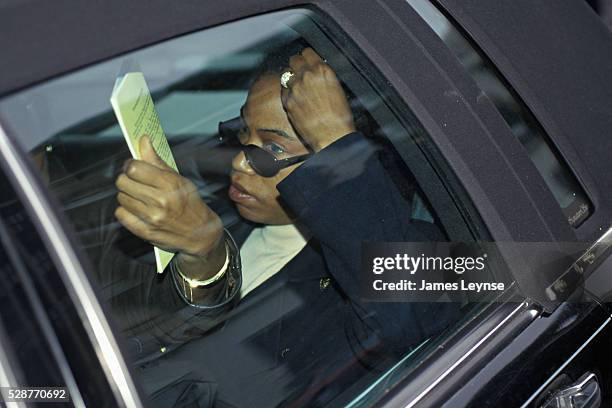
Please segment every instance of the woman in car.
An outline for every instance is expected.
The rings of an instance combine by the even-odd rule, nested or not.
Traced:
[[[233,159],[229,195],[244,221],[225,231],[219,216],[202,201],[193,183],[172,170],[159,158],[146,138],[141,139],[142,160],[131,160],[117,180],[118,198],[117,219],[133,234],[157,246],[177,253],[166,274],[158,276],[147,266],[132,270],[125,279],[147,283],[144,290],[133,291],[119,306],[137,350],[136,358],[143,362],[155,360],[155,365],[142,370],[146,386],[161,404],[175,403],[177,396],[190,391],[194,397],[239,406],[273,406],[301,399],[315,405],[326,403],[351,382],[375,368],[383,368],[448,325],[458,316],[456,305],[448,303],[386,303],[364,302],[360,299],[359,276],[362,241],[443,241],[443,235],[431,224],[410,220],[411,203],[403,197],[380,163],[380,148],[356,129],[347,98],[333,70],[309,47],[300,54],[291,56],[286,71],[268,70],[256,78],[241,113],[242,125],[235,129],[242,149]]]

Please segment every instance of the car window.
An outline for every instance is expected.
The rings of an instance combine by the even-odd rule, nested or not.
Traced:
[[[389,103],[390,89],[355,48],[327,28],[328,20],[308,10],[290,10],[233,22],[163,42],[69,74],[0,100],[0,117],[30,155],[42,178],[72,223],[82,249],[95,267],[91,274],[125,341],[143,389],[158,407],[198,400],[202,406],[307,406],[369,404],[385,391],[372,385],[397,382],[508,286],[472,295],[442,291],[426,301],[377,299],[365,301],[360,290],[362,245],[371,242],[443,242],[487,239],[473,234],[455,203],[459,183],[440,179],[434,168],[445,163],[428,144],[428,135],[412,113],[398,114]],[[145,140],[138,146],[144,160],[130,162],[130,152],[109,101],[117,78],[129,72],[143,72],[181,175],[168,168]],[[164,273],[156,273],[153,245],[176,254]],[[503,276],[494,278],[509,285]],[[492,268],[485,275],[500,273]]]
[[[527,154],[544,180],[566,217],[568,223],[576,228],[589,217],[593,210],[592,204],[584,190],[550,139],[536,119],[484,54],[477,49],[443,13],[427,0],[406,0],[433,30],[455,56],[475,81],[478,86],[493,103],[515,136],[525,149]]]

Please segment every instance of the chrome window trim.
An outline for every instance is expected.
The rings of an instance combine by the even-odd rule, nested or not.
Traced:
[[[572,285],[567,282],[572,282],[580,279],[585,280],[595,271],[601,262],[609,256],[608,252],[612,249],[612,227],[610,227],[560,276],[550,285],[544,290],[550,300],[557,301],[563,297],[567,287]]]
[[[126,362],[121,354],[111,329],[86,275],[57,218],[51,205],[45,198],[45,194],[39,185],[15,146],[9,138],[0,123],[0,155],[6,162],[17,182],[19,188],[26,199],[24,205],[28,206],[36,216],[39,225],[46,235],[45,243],[49,252],[55,256],[59,272],[66,287],[79,314],[103,368],[109,384],[114,393],[118,403],[126,407],[142,407],[143,405],[127,366]]]
[[[520,312],[526,310],[531,314],[533,318],[537,317],[540,312],[531,306],[528,302],[525,301],[520,304],[492,329],[486,334],[464,354],[459,358],[430,384],[426,388],[407,404],[403,408],[412,408],[431,392],[435,387],[447,377],[465,361],[468,357],[474,353],[484,345],[484,343],[502,329],[506,324],[509,321]]]

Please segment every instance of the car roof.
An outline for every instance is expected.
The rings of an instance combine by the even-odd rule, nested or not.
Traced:
[[[51,2],[40,0],[0,2],[0,48],[3,54],[0,60],[0,95],[6,94],[66,72],[170,38],[243,16],[252,15],[301,3],[295,0],[258,0],[254,1],[218,0],[172,2],[162,0],[135,0],[128,2],[113,0],[92,3],[75,0]]]

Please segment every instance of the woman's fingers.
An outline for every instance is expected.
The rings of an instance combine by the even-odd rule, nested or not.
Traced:
[[[125,228],[135,235],[157,247],[168,251],[175,252],[180,245],[176,244],[181,240],[166,231],[161,231],[156,229],[137,215],[128,210],[124,206],[119,206],[115,212],[115,216]]]
[[[150,186],[131,179],[126,174],[122,173],[118,177],[115,183],[119,191],[121,191],[130,196],[149,205],[155,205],[158,201],[160,194],[158,190]]]
[[[288,89],[282,89],[281,95],[284,107],[291,123],[304,142],[312,147],[315,151],[319,151],[340,138],[354,131],[355,128],[351,110],[341,85],[332,68],[326,64],[312,48],[306,48],[300,55],[291,57],[291,67],[298,72],[289,84]]]
[[[308,47],[302,51],[301,55],[306,63],[310,66],[313,66],[320,63],[325,63],[324,61],[312,48]]]
[[[135,235],[145,240],[153,240],[152,231],[149,225],[144,221],[134,214],[129,211],[125,208],[120,205],[115,211],[115,216],[120,222],[123,226]]]
[[[297,53],[289,59],[289,66],[294,76],[289,80],[287,84],[290,88],[291,82],[301,77],[304,70],[308,68],[308,65],[305,58]]]
[[[160,169],[160,168],[142,160],[136,160],[130,159],[125,166],[124,173],[132,180],[156,188],[161,187],[161,182],[168,171]]]
[[[151,207],[146,205],[145,203],[130,196],[120,191],[117,195],[117,200],[120,206],[124,207],[126,209],[131,213],[135,215],[141,219],[147,222],[149,221],[149,214],[151,211]]]
[[[139,140],[139,145],[140,159],[162,170],[171,171],[175,171],[163,161],[157,153],[154,148],[148,135],[143,135]]]

